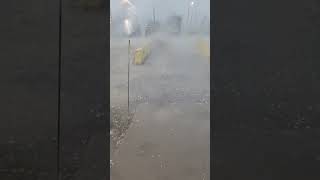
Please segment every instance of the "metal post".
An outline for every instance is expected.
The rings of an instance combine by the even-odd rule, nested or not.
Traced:
[[[194,22],[195,26],[197,26],[198,20],[198,11],[197,4],[194,9],[195,13],[194,18]]]
[[[129,97],[130,93],[130,40],[129,38],[128,49],[128,96],[126,97],[128,97],[127,101],[128,105],[127,103],[128,107],[128,116],[129,118],[130,111],[129,107],[129,103],[130,95]]]
[[[197,27],[199,26],[197,26],[199,22],[200,14],[199,6],[200,2],[197,2],[195,9],[195,23]]]
[[[153,19],[154,25],[156,23],[155,16],[155,8],[153,8]]]
[[[190,20],[190,25],[192,29],[192,25],[193,15],[192,17],[193,13],[192,9],[193,11],[193,9],[192,7],[191,11]]]
[[[190,8],[188,3],[188,8],[187,17],[187,21],[186,23],[188,26],[189,22],[189,14]]]

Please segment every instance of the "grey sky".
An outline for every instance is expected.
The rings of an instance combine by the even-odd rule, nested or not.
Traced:
[[[190,5],[191,0],[129,0],[136,6],[137,12],[138,17],[140,21],[140,22],[145,23],[147,20],[152,19],[152,9],[155,8],[156,14],[156,18],[161,21],[163,21],[166,17],[175,13],[179,15],[181,15],[186,19],[187,14],[188,10],[188,6]],[[194,0],[196,6],[197,5],[199,6],[196,8],[190,8],[190,15],[193,12],[195,15],[197,9],[198,16],[194,16],[200,18],[206,16],[210,19],[210,0]],[[120,1],[122,0],[111,0],[110,2],[111,8],[111,12],[112,14],[116,14],[120,7]]]

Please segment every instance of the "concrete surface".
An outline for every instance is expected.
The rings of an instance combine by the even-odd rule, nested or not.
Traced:
[[[114,166],[111,169],[111,180],[127,180],[131,179],[150,180],[165,180],[169,179],[182,180],[192,180],[197,179],[204,180],[208,180],[210,173],[209,169],[210,165],[210,132],[209,109],[209,105],[197,105],[193,104],[173,105],[175,104],[160,106],[153,104],[145,104],[138,107],[132,126],[129,129],[125,138],[118,151],[114,154],[113,159]]]
[[[176,180],[185,179],[209,179],[209,161],[210,119],[209,121],[210,107],[210,68],[208,59],[200,56],[195,48],[197,37],[167,37],[157,36],[152,38],[152,52],[148,60],[143,66],[137,66],[131,65],[130,80],[130,107],[134,114],[131,125],[125,134],[118,147],[112,147],[111,156],[112,163],[111,172],[111,179],[116,180],[139,179],[143,180],[162,179],[172,179]],[[111,106],[118,106],[126,109],[127,101],[127,54],[120,51],[126,51],[126,47],[119,45],[121,41],[111,42]],[[141,41],[137,40],[132,40],[132,46],[138,46]]]

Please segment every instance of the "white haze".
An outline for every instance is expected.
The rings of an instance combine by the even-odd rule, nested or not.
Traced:
[[[210,0],[194,0],[194,6],[192,9],[190,6],[190,0],[129,0],[135,5],[138,18],[141,25],[144,26],[148,21],[153,19],[153,8],[155,8],[155,16],[157,21],[163,22],[169,16],[175,14],[183,16],[183,21],[185,22],[187,18],[188,10],[189,6],[189,17],[193,15],[193,22],[200,23],[203,18],[206,17],[210,20]],[[120,4],[121,0],[111,0],[110,2],[111,12],[111,16],[116,16],[120,13],[121,9]]]

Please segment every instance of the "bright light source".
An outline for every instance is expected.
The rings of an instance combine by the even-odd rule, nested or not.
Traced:
[[[194,5],[194,1],[191,1],[190,4],[191,7],[195,6]]]
[[[129,20],[130,19],[125,19],[124,22],[124,26],[125,30],[128,35],[131,34],[132,30],[132,26]]]
[[[129,24],[129,20],[127,19],[124,20],[126,26],[127,25]]]

